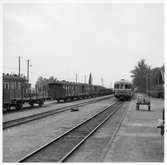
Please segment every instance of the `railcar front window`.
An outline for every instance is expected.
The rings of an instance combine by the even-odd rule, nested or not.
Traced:
[[[124,84],[120,84],[120,89],[124,89]]]
[[[119,89],[119,84],[115,84],[115,88],[118,89]]]
[[[127,84],[125,84],[125,89],[129,89],[129,85]]]

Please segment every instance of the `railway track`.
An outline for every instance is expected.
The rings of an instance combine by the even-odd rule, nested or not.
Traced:
[[[20,125],[25,123],[40,119],[48,116],[53,115],[57,113],[58,113],[70,110],[71,108],[75,108],[87,105],[87,104],[91,104],[96,102],[104,100],[109,98],[110,97],[106,97],[104,98],[100,98],[95,100],[91,100],[81,103],[80,103],[73,105],[66,106],[64,107],[51,110],[49,110],[49,111],[36,114],[31,115],[24,117],[8,121],[4,122],[3,123],[3,129],[5,129]]]
[[[37,105],[33,105],[33,107],[28,104],[24,106],[21,110],[17,110],[13,107],[14,108],[9,111],[3,110],[3,114],[7,115],[8,114],[16,113],[21,111],[21,112],[29,110],[41,108],[40,106],[36,104]],[[44,108],[57,103],[57,101],[51,101],[53,102],[46,103],[41,107],[45,107]]]
[[[112,105],[100,112],[99,112],[92,117],[84,121],[78,125],[63,134],[56,138],[52,140],[48,143],[42,146],[36,150],[29,154],[17,161],[20,162],[63,162],[68,158],[69,158],[72,153],[77,150],[81,144],[103,124],[108,119],[112,116],[113,116],[115,112],[120,109],[123,104],[122,102],[117,102],[112,104]]]

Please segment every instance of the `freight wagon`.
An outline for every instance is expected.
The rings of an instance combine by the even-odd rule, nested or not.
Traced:
[[[32,107],[34,104],[38,104],[40,106],[42,106],[44,104],[45,98],[42,97],[36,94],[31,93],[31,86],[28,82],[26,78],[23,76],[19,76],[15,74],[3,74],[3,108],[7,110],[10,110],[11,107],[15,107],[18,110],[20,110],[25,102],[31,105]]]
[[[66,100],[70,99],[72,100],[76,98],[77,99],[83,98],[94,97],[102,95],[111,94],[111,91],[105,89],[107,88],[104,87],[95,85],[91,85],[82,83],[76,83],[64,81],[58,81],[47,84],[49,85],[49,90],[48,92],[50,97],[59,102],[60,102],[60,100],[68,101]]]

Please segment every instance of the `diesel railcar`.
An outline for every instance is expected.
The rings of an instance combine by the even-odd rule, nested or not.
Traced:
[[[131,99],[133,95],[133,90],[134,92],[133,88],[133,84],[129,81],[122,79],[121,80],[114,83],[114,95],[117,99],[122,100],[129,100]]]
[[[76,98],[77,99],[92,97],[94,97],[102,95],[111,94],[111,91],[108,90],[104,87],[96,85],[92,85],[81,83],[76,83],[64,81],[57,81],[55,82],[49,83],[48,86],[49,86],[48,95],[55,100],[58,100],[56,101],[60,102],[60,100],[68,101],[66,100],[70,99],[72,100]]]

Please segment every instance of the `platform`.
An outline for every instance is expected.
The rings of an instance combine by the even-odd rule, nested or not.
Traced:
[[[164,136],[161,136],[160,131],[161,130],[157,128],[158,120],[163,118],[162,117],[162,112],[164,104],[164,100],[161,99],[151,98],[151,111],[148,111],[148,107],[145,105],[140,106],[140,110],[136,111],[136,99],[132,100],[129,106],[127,114],[125,118],[124,119],[119,131],[118,132],[113,143],[112,144],[109,148],[107,153],[104,159],[104,162],[163,162],[164,160]]]

